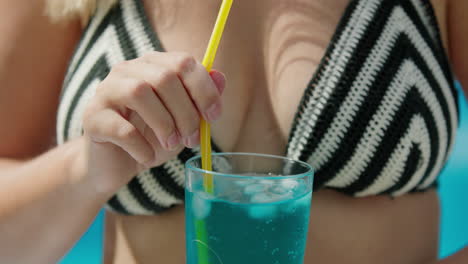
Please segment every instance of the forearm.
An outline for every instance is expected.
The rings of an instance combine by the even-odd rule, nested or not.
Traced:
[[[73,244],[86,229],[93,219],[106,199],[105,195],[97,194],[89,184],[84,180],[84,171],[77,168],[75,160],[85,144],[78,140],[56,148],[31,161],[26,162],[0,161],[0,263],[55,263]]]

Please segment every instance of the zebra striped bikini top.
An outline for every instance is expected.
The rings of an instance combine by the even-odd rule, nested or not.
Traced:
[[[458,123],[457,95],[451,70],[441,42],[435,16],[428,0],[351,0],[343,15],[324,57],[306,89],[295,117],[286,152],[288,157],[309,162],[316,170],[314,189],[328,188],[356,197],[375,195],[387,195],[396,196],[412,192],[423,191],[435,186],[438,175],[445,164],[452,147]],[[59,144],[82,135],[82,117],[84,106],[94,93],[97,85],[109,72],[112,65],[121,61],[135,58],[148,51],[162,50],[160,43],[145,14],[141,0],[121,0],[112,8],[99,7],[86,29],[71,61],[64,83],[58,115],[57,132]],[[125,214],[150,215],[163,211],[183,201],[184,193],[184,162],[200,152],[196,149],[185,149],[175,158],[158,167],[140,173],[109,200],[107,208]]]

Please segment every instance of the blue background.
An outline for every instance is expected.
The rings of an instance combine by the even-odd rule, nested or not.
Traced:
[[[468,104],[460,92],[460,97],[461,119],[459,132],[457,136],[456,143],[453,154],[441,176],[440,187],[441,205],[442,209],[441,222],[441,233],[440,256],[444,257],[451,254],[466,245],[468,245]],[[76,245],[63,259],[59,264],[97,264],[101,263],[103,244],[103,226],[104,214],[102,211],[97,217],[93,224]]]

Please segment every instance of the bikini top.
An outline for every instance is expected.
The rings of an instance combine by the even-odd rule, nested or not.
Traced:
[[[303,96],[294,119],[285,155],[291,158],[309,162],[316,170],[313,190],[327,188],[355,197],[378,195],[398,196],[403,194],[427,190],[434,186],[452,148],[458,124],[457,94],[451,70],[440,37],[435,15],[429,0],[351,0],[339,23],[323,58],[316,72],[311,74],[311,80]],[[64,81],[57,121],[58,144],[82,135],[82,115],[86,103],[94,93],[97,85],[109,72],[112,66],[121,61],[135,58],[146,52],[156,50],[162,51],[162,47],[145,13],[141,0],[120,0],[112,9],[98,6],[97,11],[88,24],[72,58]],[[184,194],[184,163],[190,158],[199,154],[199,149],[185,149],[175,158],[158,167],[152,168],[137,175],[108,201],[106,208],[122,214],[143,215],[156,214],[183,202]]]

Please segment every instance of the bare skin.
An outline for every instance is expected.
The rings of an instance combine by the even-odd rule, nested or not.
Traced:
[[[160,0],[160,6],[150,0],[145,1],[146,9],[168,53],[151,53],[144,57],[117,65],[99,86],[97,95],[90,101],[84,121],[85,136],[58,147],[53,147],[56,109],[64,71],[80,33],[76,20],[61,26],[51,24],[42,14],[43,0],[30,5],[4,0],[0,0],[0,26],[3,36],[0,41],[0,115],[9,128],[0,130],[0,185],[9,187],[0,189],[0,263],[55,263],[87,227],[105,201],[134,174],[145,166],[155,166],[174,156],[184,146],[192,146],[198,142],[191,137],[197,128],[197,122],[187,122],[199,116],[218,121],[213,126],[213,138],[224,151],[249,151],[282,154],[290,128],[291,120],[306,84],[322,56],[346,3],[342,1],[318,1],[312,4],[302,0],[281,1],[285,5],[279,7],[276,1],[237,1],[215,67],[226,74],[229,86],[224,92],[224,77],[218,71],[208,75],[192,57],[199,61],[204,53],[204,45],[191,45],[187,43],[206,43],[218,8],[215,2],[198,5],[169,0]],[[394,200],[383,197],[354,199],[329,191],[319,191],[314,196],[306,263],[436,263],[439,208],[435,191],[405,196]],[[106,230],[106,263],[184,263],[183,208],[176,209],[154,217],[108,215]],[[444,0],[437,0],[435,4],[446,44],[462,83],[468,88],[466,61],[466,36],[468,21],[459,10],[466,10],[466,1],[452,1],[448,6]],[[467,263],[467,250],[446,260],[447,264]],[[172,98],[191,100],[195,103],[176,108]],[[221,99],[223,115],[208,110]],[[149,92],[155,92],[163,103],[157,100],[145,101]],[[178,85],[183,80],[185,90]],[[171,137],[176,130],[178,137]],[[453,40],[464,44],[452,44]]]
[[[291,128],[291,121],[303,91],[322,57],[337,23],[346,5],[346,1],[288,1],[299,4],[286,4],[280,7],[277,2],[261,1],[235,2],[215,66],[228,76],[228,87],[224,95],[224,114],[213,126],[213,138],[224,151],[240,151],[282,154]],[[355,199],[330,191],[318,191],[314,196],[308,245],[305,263],[358,263],[399,263],[403,264],[428,263],[436,261],[438,246],[438,224],[439,206],[436,192],[432,191],[422,194],[412,194],[393,200],[386,197],[371,197],[364,199]],[[183,208],[177,208],[168,214],[153,217],[108,215],[107,234],[118,232],[114,239],[108,238],[108,263],[152,263],[181,263],[185,262],[184,247]],[[163,44],[167,50],[183,50],[195,55],[199,59],[203,57],[204,47],[191,45],[185,32],[195,32],[189,39],[201,43],[209,37],[212,22],[215,18],[217,2],[201,5],[188,2],[179,5],[173,1],[158,1],[146,0],[146,9]],[[445,1],[435,1],[436,12],[444,29],[446,25]],[[444,45],[448,43],[447,32],[443,30]],[[112,249],[113,245],[120,250],[113,256]],[[200,17],[205,18],[206,22],[199,22]],[[245,45],[247,39],[252,39],[249,45]],[[159,252],[171,252],[162,256]],[[127,255],[121,250],[129,250]],[[165,11],[172,15],[165,16]]]

